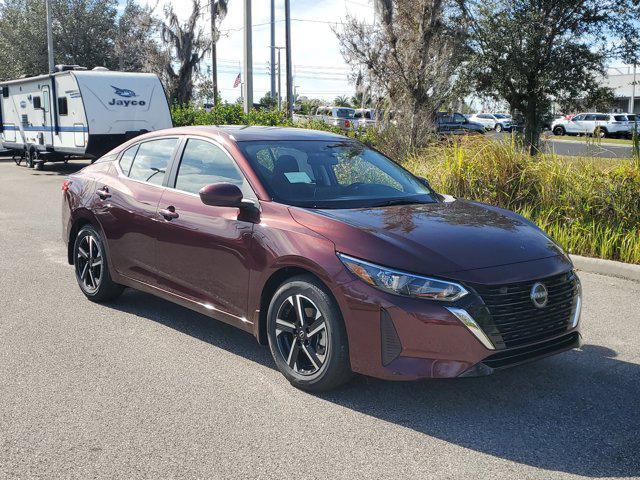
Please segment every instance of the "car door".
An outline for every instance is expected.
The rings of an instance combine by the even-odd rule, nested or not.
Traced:
[[[96,185],[96,193],[100,200],[100,204],[95,212],[106,236],[111,264],[117,272],[130,278],[150,284],[157,283],[156,246],[159,220],[157,214],[158,203],[164,190],[166,172],[175,152],[179,141],[179,137],[163,137],[142,142],[127,149],[120,157],[108,181]]]
[[[580,121],[580,129],[579,133],[586,134],[590,134],[594,132],[596,128],[596,114],[586,114],[583,120]]]
[[[573,117],[565,124],[565,129],[567,133],[582,133],[582,127],[583,129],[582,123],[585,117],[584,113]]]
[[[186,141],[173,169],[169,187],[163,192],[158,209],[158,261],[163,287],[171,292],[196,302],[235,323],[246,322],[246,311],[253,223],[239,219],[239,209],[235,207],[223,207],[204,205],[197,192],[204,186],[215,183],[233,183],[241,188],[244,198],[257,202],[257,198],[233,159],[222,146],[208,139],[191,137]]]

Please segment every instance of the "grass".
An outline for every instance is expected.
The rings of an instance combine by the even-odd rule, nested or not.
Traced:
[[[416,174],[428,178],[436,190],[456,196],[495,205],[515,211],[533,221],[570,253],[640,264],[640,169],[633,159],[603,162],[587,158],[572,157],[568,159],[551,154],[540,155],[534,158],[528,156],[511,141],[491,141],[467,138],[455,140],[448,144],[432,147],[410,156],[402,163]]]

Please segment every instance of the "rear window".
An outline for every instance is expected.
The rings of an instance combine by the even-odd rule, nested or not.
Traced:
[[[121,158],[119,163],[120,167],[124,174],[128,176],[130,171],[131,165],[138,149],[139,145],[135,145],[125,151]]]
[[[609,121],[610,119],[609,115],[607,115],[599,114],[595,116],[597,121]]]
[[[156,185],[161,185],[163,181],[168,165],[173,155],[178,139],[174,138],[166,138],[162,139],[148,141],[140,144],[129,173],[129,177],[133,179],[150,183]]]
[[[628,115],[626,116],[628,120],[632,122],[636,121],[637,117],[636,115]]]
[[[626,121],[627,119],[627,117],[623,115],[615,115],[614,118],[617,121]]]
[[[353,109],[343,108],[339,108],[335,110],[335,116],[341,118],[354,118],[354,113],[355,113]]]

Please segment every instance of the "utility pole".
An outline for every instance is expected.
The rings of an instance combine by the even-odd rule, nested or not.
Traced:
[[[633,68],[633,73],[632,92],[629,112],[633,114],[634,113],[636,92],[636,75],[637,65],[634,61]]]
[[[282,110],[282,104],[281,99],[282,101],[281,86],[281,50],[285,47],[274,47],[274,49],[278,51],[277,60],[277,94],[278,106],[278,110]]]
[[[285,0],[285,25],[286,71],[287,117],[291,118],[292,116],[294,103],[293,102],[293,92],[292,69],[291,44],[291,25],[290,4],[290,0]]]
[[[45,0],[46,11],[47,31],[48,58],[49,70],[51,74],[55,72],[54,52],[53,45],[52,22],[50,0]]]
[[[247,115],[253,107],[253,77],[252,54],[252,28],[251,5],[251,0],[244,0],[244,58],[243,56],[245,78],[244,79],[244,111]]]
[[[272,98],[275,98],[276,92],[276,83],[275,60],[275,0],[271,0],[270,5],[270,51],[271,83],[270,90]]]
[[[211,28],[211,35],[212,43],[211,47],[212,63],[211,71],[212,77],[212,83],[214,95],[214,105],[218,107],[218,90],[217,67],[217,52],[216,48],[217,40],[216,22],[217,12],[217,4],[215,0],[210,0]]]

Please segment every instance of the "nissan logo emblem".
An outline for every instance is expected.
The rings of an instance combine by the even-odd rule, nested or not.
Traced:
[[[537,282],[532,287],[530,293],[530,297],[535,307],[539,308],[543,308],[547,304],[548,300],[548,293],[547,289],[543,283]]]

